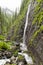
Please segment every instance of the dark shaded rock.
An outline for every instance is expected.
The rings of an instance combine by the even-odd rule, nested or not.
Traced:
[[[2,59],[2,53],[0,51],[0,59]]]
[[[11,52],[5,51],[5,55],[7,58],[11,58],[12,54]]]
[[[22,65],[26,65],[27,64],[25,60],[24,56],[20,55],[18,55],[17,64],[20,65],[21,64]]]

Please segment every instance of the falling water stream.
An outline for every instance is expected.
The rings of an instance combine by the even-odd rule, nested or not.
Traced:
[[[22,51],[23,52],[19,53],[20,55],[24,56],[25,60],[26,60],[27,64],[33,64],[33,60],[32,59],[27,53],[23,53],[24,51],[28,51],[27,46],[25,42],[26,38],[26,31],[28,24],[28,17],[30,12],[31,2],[33,0],[30,0],[30,4],[29,4],[26,17],[26,21],[24,30],[23,39],[23,43],[20,44],[20,47]],[[21,64],[20,63],[20,65],[21,65]]]
[[[26,38],[26,31],[28,24],[28,17],[30,12],[31,2],[30,0],[30,3],[28,7],[26,18],[25,28],[24,29],[23,39],[23,43],[20,44],[21,47],[22,45],[21,49],[25,51],[27,50],[27,46],[25,42]]]
[[[26,32],[27,27],[28,23],[28,18],[30,11],[31,2],[28,7],[26,18],[26,21],[24,30],[23,39],[23,43],[25,44]]]

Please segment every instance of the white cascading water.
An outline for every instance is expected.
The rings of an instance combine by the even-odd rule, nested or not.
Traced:
[[[20,53],[18,54],[24,56],[25,60],[26,60],[27,64],[33,64],[33,60],[32,60],[31,56],[30,56],[26,53]]]
[[[26,18],[26,21],[24,30],[23,39],[23,43],[20,44],[21,48],[23,51],[27,51],[27,47],[25,43],[26,37],[26,31],[28,24],[28,17],[30,12],[31,2],[30,0],[30,3],[28,7]]]
[[[4,65],[6,62],[10,62],[10,59],[1,59],[0,61],[0,65]]]
[[[26,18],[26,21],[24,31],[23,38],[23,42],[25,45],[25,40],[26,36],[25,38],[26,32],[26,31],[28,23],[28,17],[30,12],[31,2],[28,7]]]
[[[24,51],[28,51],[27,46],[25,42],[26,38],[26,31],[28,24],[28,17],[30,12],[31,2],[33,0],[31,0],[29,5],[28,8],[26,17],[26,21],[24,30],[23,39],[23,43],[20,44],[20,47],[22,51],[21,53],[17,53],[19,54],[23,56],[24,56],[25,60],[26,60],[27,64],[33,64],[33,60],[32,59],[27,53],[23,53]],[[21,65],[21,64],[20,63],[20,65]]]

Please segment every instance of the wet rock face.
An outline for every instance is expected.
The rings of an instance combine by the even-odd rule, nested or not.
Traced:
[[[5,65],[27,65],[26,61],[25,61],[24,57],[20,56],[16,57],[12,56],[10,59],[10,62],[6,62]]]
[[[43,65],[43,16],[42,18],[43,14],[43,1],[41,0],[40,1],[39,3],[38,0],[33,0],[31,7],[30,13],[28,17],[29,17],[28,20],[28,24],[26,34],[26,43],[30,52],[31,52],[31,55],[34,56],[35,60],[34,58],[34,65],[41,65],[42,64]]]

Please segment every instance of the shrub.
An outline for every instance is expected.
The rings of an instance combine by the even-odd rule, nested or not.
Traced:
[[[0,40],[4,40],[5,38],[5,36],[1,35],[0,36]]]
[[[14,55],[16,58],[18,54],[18,50],[14,51]]]
[[[0,49],[2,49],[9,50],[11,45],[5,42],[1,41],[0,42]]]
[[[24,60],[24,57],[21,55],[19,55],[18,58],[20,60]]]

